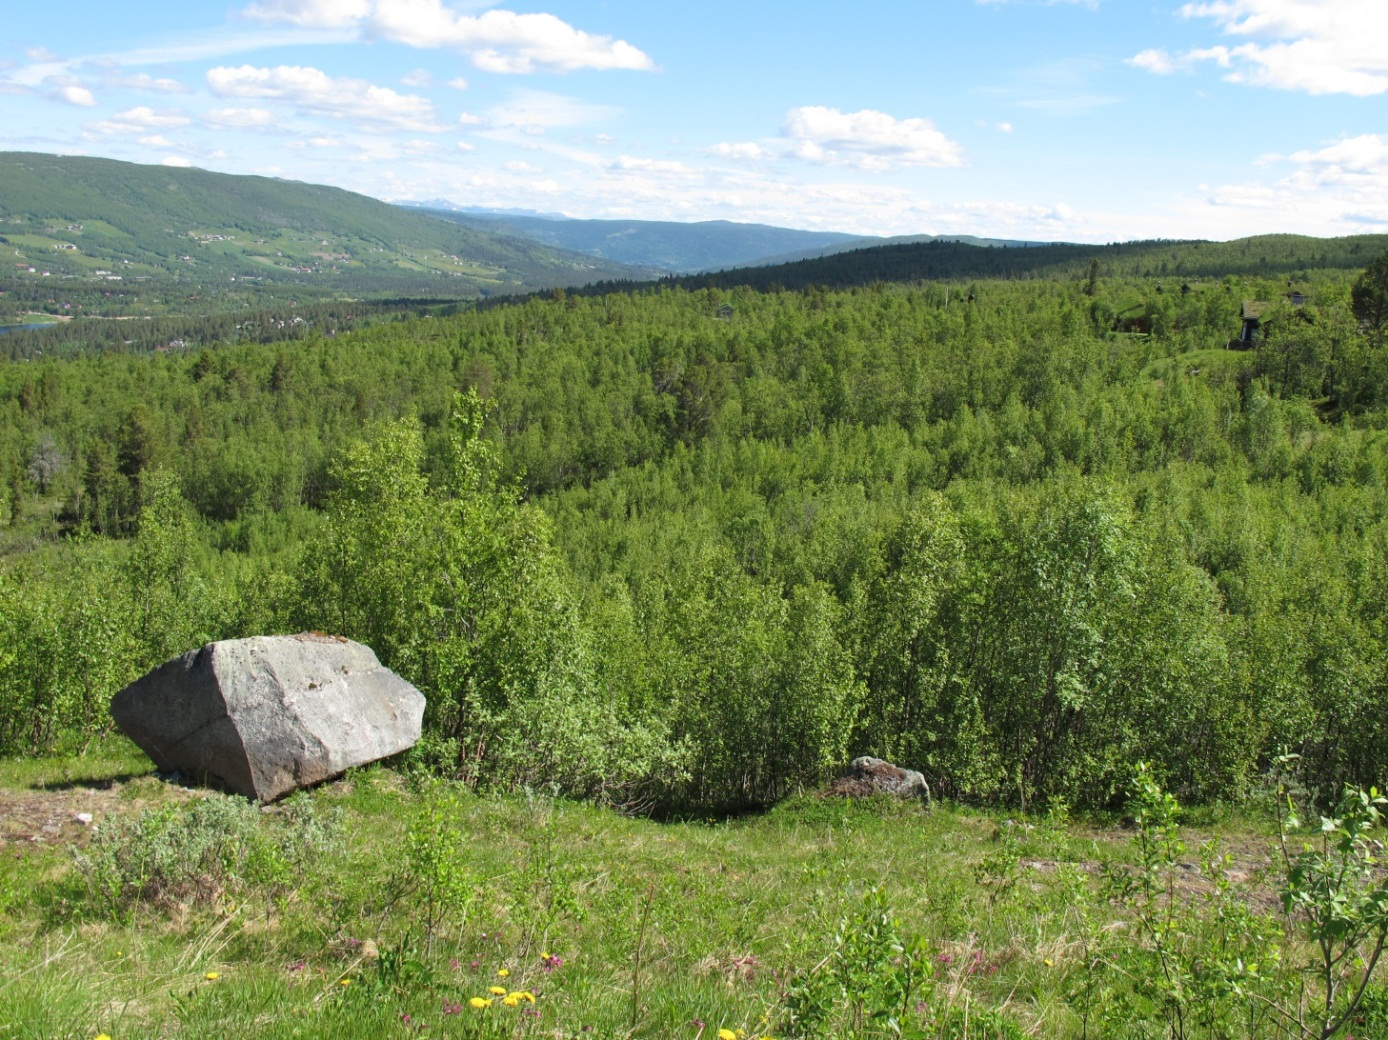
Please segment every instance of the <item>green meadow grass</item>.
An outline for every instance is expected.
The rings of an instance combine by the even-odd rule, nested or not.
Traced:
[[[115,740],[82,758],[0,763],[0,798],[34,823],[45,810],[69,815],[82,803],[94,810],[96,832],[69,821],[37,843],[10,829],[0,851],[0,1037],[4,1040],[132,1040],[148,1038],[635,1037],[787,1037],[787,991],[828,956],[875,895],[888,905],[896,936],[919,937],[930,976],[909,1003],[907,1037],[1083,1036],[1081,993],[1096,943],[1129,927],[1098,892],[1102,872],[1132,861],[1128,831],[1057,816],[1025,820],[956,807],[796,797],[759,816],[659,822],[536,795],[483,795],[383,768],[365,769],[268,811],[158,780],[131,745]],[[204,860],[192,877],[121,899],[104,893],[80,861],[126,822],[160,813],[195,831],[193,808],[207,798],[250,825],[253,851],[242,859]],[[1267,833],[1225,821],[1191,833],[1194,840],[1219,830],[1252,871],[1267,860]],[[1135,1018],[1124,1031],[1088,1025],[1090,1036],[1162,1037],[1162,1028]],[[853,1031],[847,1017],[816,1036],[890,1036],[890,1029]]]

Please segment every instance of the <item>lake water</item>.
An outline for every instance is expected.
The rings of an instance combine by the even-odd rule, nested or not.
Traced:
[[[18,331],[25,331],[46,328],[51,326],[57,323],[31,323],[29,324],[7,325],[0,325],[0,334]]]

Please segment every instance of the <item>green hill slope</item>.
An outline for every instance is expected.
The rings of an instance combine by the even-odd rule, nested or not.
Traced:
[[[509,214],[495,214],[427,208],[420,211],[473,228],[494,228],[544,244],[616,262],[653,267],[678,274],[757,263],[766,258],[837,249],[863,240],[848,233],[810,231],[725,221],[679,222],[631,220],[571,220]]]
[[[385,291],[426,287],[431,292],[459,296],[583,284],[600,278],[631,277],[634,269],[566,252],[484,228],[462,226],[336,188],[250,176],[236,176],[191,169],[146,166],[103,159],[0,152],[0,254],[8,262],[0,274],[11,277],[75,276],[96,279],[136,278],[194,280],[253,278]]]
[[[1226,242],[1157,240],[1105,245],[1064,244],[1013,246],[942,240],[876,246],[775,265],[737,269],[689,278],[683,283],[695,288],[703,285],[799,288],[811,285],[842,287],[880,282],[905,282],[979,278],[1083,278],[1095,262],[1099,277],[1165,277],[1282,276],[1304,279],[1315,270],[1357,270],[1388,247],[1388,235],[1365,235],[1328,239],[1289,235],[1266,235]]]

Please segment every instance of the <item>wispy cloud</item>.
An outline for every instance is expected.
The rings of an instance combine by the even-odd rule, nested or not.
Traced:
[[[86,125],[90,135],[111,136],[147,134],[155,130],[168,130],[188,126],[193,120],[181,109],[167,109],[157,110],[144,106],[137,106],[118,112],[109,119]]]
[[[222,130],[266,130],[277,126],[273,113],[268,110],[259,108],[239,108],[229,107],[210,110],[201,114],[201,122],[211,129]]]
[[[1260,157],[1259,166],[1290,168],[1280,179],[1205,187],[1201,202],[1218,221],[1249,211],[1257,213],[1264,226],[1324,235],[1330,229],[1342,234],[1376,229],[1388,222],[1388,134],[1364,134],[1337,139],[1319,147]]]
[[[110,89],[121,89],[160,94],[187,94],[192,92],[188,86],[174,78],[152,76],[146,73],[127,73],[114,63],[103,60],[93,60],[83,64],[83,68],[89,68],[101,75],[101,86]]]
[[[371,14],[372,6],[371,0],[259,0],[244,10],[246,16],[268,22],[282,22],[307,27],[343,27],[355,25]]]
[[[245,16],[269,23],[285,23],[307,28],[355,28],[365,36],[423,49],[450,48],[465,54],[478,69],[493,73],[571,72],[579,69],[648,71],[656,68],[651,58],[627,41],[580,30],[552,14],[488,10],[479,15],[460,14],[439,0],[259,0],[244,10]]]
[[[586,126],[612,119],[619,115],[621,110],[611,106],[594,104],[561,94],[535,90],[518,90],[506,101],[489,109],[481,123],[490,128],[518,130],[531,135],[538,135],[552,129]]]
[[[1124,99],[1120,96],[1097,94],[1081,94],[1077,95],[1027,99],[1016,102],[1019,106],[1042,112],[1048,115],[1060,117],[1083,115],[1102,108],[1122,103]]]
[[[281,29],[230,31],[224,28],[191,34],[133,49],[90,56],[82,61],[106,61],[122,68],[171,65],[210,60],[269,49],[302,46],[327,46],[352,42],[358,38],[355,32],[327,29],[315,30]]]
[[[1027,3],[1045,6],[1080,6],[1090,10],[1097,10],[1103,0],[974,0],[980,6],[1000,6],[1006,4]]]

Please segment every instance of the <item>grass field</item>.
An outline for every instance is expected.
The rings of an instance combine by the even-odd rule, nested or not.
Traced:
[[[1159,997],[1124,978],[1148,958],[1141,904],[1118,896],[1112,878],[1142,876],[1143,854],[1130,828],[1054,815],[1025,821],[956,807],[797,797],[758,817],[657,822],[536,795],[485,796],[399,770],[370,768],[267,809],[159,779],[134,747],[112,740],[86,757],[0,763],[0,1036],[7,1040],[264,1037],[643,1037],[792,1036],[1042,1037],[1171,1035]],[[1267,870],[1274,862],[1269,831],[1208,814],[1181,835],[1192,850],[1219,833],[1227,862],[1208,851],[1178,856],[1160,876],[1176,939],[1275,946],[1289,971],[1306,951],[1290,940]],[[1245,1001],[1260,1026],[1238,1033],[1192,1031],[1185,1035],[1298,1035]],[[1234,933],[1228,926],[1236,907],[1257,925]]]

